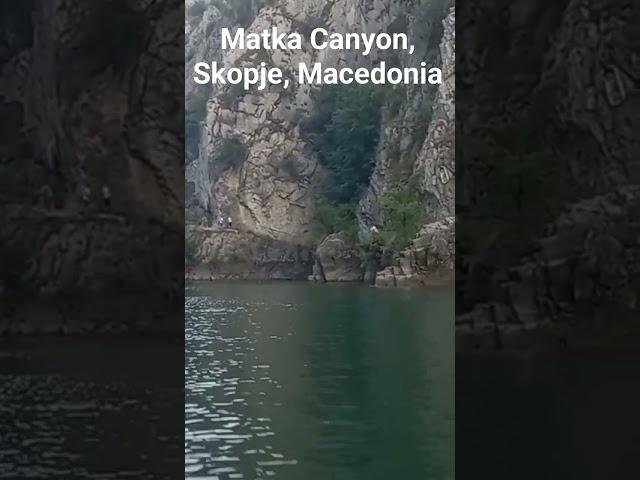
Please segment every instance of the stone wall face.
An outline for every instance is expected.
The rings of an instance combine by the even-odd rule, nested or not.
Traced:
[[[455,259],[455,223],[454,218],[455,202],[455,11],[452,7],[443,21],[443,36],[440,42],[440,53],[443,82],[439,87],[434,99],[431,120],[428,126],[426,137],[413,163],[413,175],[419,179],[419,184],[424,192],[424,200],[426,215],[429,222],[423,226],[409,246],[394,260],[393,264],[377,274],[375,284],[379,286],[422,286],[438,284],[452,284]]]
[[[300,124],[314,109],[314,90],[310,85],[297,85],[287,90],[275,86],[261,92],[241,92],[226,88],[214,89],[208,103],[200,153],[193,175],[199,202],[213,218],[230,215],[247,230],[275,239],[292,240],[307,232],[310,219],[314,192],[322,176],[321,167],[300,134]],[[373,3],[350,0],[345,2],[276,2],[257,10],[246,32],[260,32],[275,26],[281,33],[310,31],[313,25],[341,32],[357,31],[382,32],[404,13],[402,5],[394,0],[387,0]],[[228,51],[220,58],[226,66],[256,65],[261,61],[282,67],[289,76],[296,74],[299,62],[322,62],[325,67],[337,66],[342,63],[357,65],[371,65],[380,58],[362,57],[355,51],[313,50],[306,41],[306,49],[293,51],[267,50],[256,52]],[[243,145],[242,153],[222,160],[219,153],[231,140]]]
[[[443,82],[439,87],[434,101],[433,112],[426,139],[418,154],[413,173],[420,178],[422,187],[425,192],[425,206],[431,218],[437,220],[454,215],[455,209],[455,10],[452,8],[443,22],[443,37],[440,44],[441,66],[443,74]]]
[[[461,291],[461,312],[457,325],[461,344],[471,348],[500,348],[538,342],[547,345],[569,345],[613,333],[616,323],[637,314],[638,273],[636,269],[637,243],[633,238],[637,221],[638,139],[634,133],[639,125],[637,82],[640,72],[634,49],[637,42],[636,22],[640,17],[640,8],[634,3],[624,1],[570,0],[543,7],[521,2],[498,2],[492,10],[474,12],[475,20],[458,40],[464,69],[458,94],[470,111],[457,111],[467,140],[475,135],[484,144],[494,144],[496,153],[504,139],[486,136],[493,132],[508,132],[510,123],[538,144],[530,146],[538,161],[554,158],[553,168],[539,202],[554,200],[548,215],[538,218],[530,216],[538,240],[514,253],[508,265],[466,274]],[[472,152],[460,152],[459,160],[465,167],[465,177],[459,178],[458,202],[470,206],[493,185],[474,165]],[[505,19],[503,32],[507,41],[492,46],[490,54],[480,51],[481,38],[487,34],[482,22],[500,16]],[[499,71],[502,64],[509,65],[511,75],[497,81],[489,72]],[[466,258],[460,258],[460,264],[468,263]]]
[[[302,2],[280,1],[258,4],[243,25],[247,32],[260,32],[275,26],[280,33],[298,32],[307,37],[313,28],[321,26],[333,32],[374,32],[405,31],[417,48],[414,54],[375,52],[367,58],[355,50],[313,50],[306,41],[302,50],[221,51],[219,45],[203,35],[219,38],[219,27],[234,25],[234,19],[209,2],[204,2],[207,11],[187,24],[187,58],[189,67],[195,59],[220,62],[226,66],[256,65],[261,61],[281,67],[291,77],[300,63],[322,62],[324,67],[355,66],[373,66],[390,55],[404,67],[417,67],[440,44],[434,65],[443,66],[445,83],[440,89],[426,85],[410,86],[403,90],[398,112],[384,113],[372,177],[361,197],[356,211],[361,231],[366,232],[374,225],[382,225],[381,197],[387,189],[411,177],[417,177],[419,188],[424,190],[424,203],[429,222],[453,215],[454,170],[453,165],[453,125],[455,12],[452,6],[445,18],[429,18],[430,0],[399,2],[395,0],[366,1],[352,0],[339,2],[306,0]],[[316,194],[326,174],[301,132],[304,120],[314,114],[317,87],[295,83],[289,89],[270,87],[263,91],[251,91],[215,86],[209,95],[198,141],[198,156],[188,159],[187,178],[193,188],[193,202],[205,223],[216,222],[219,217],[231,217],[239,230],[285,244],[306,242],[309,236]],[[187,90],[187,102],[199,93],[191,78],[185,78],[191,85]]]
[[[263,280],[269,279],[280,280],[306,280],[312,267],[313,259],[311,250],[298,244],[279,241],[251,233],[228,228],[220,229],[216,228],[189,227],[187,231],[187,241],[196,245],[195,257],[199,260],[192,264],[185,265],[185,275],[187,280],[235,280],[240,279]]]
[[[183,110],[179,90],[182,83],[183,32],[175,26],[184,13],[181,1],[139,2],[134,0],[117,2],[60,0],[45,2],[20,2],[2,7],[3,47],[0,56],[0,112],[5,126],[0,151],[0,221],[3,225],[0,241],[0,293],[10,298],[28,293],[30,297],[108,293],[125,288],[145,294],[177,294],[181,281],[182,234],[184,214]],[[10,302],[3,300],[2,321],[12,316]]]

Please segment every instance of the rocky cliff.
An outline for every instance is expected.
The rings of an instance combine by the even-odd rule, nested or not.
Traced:
[[[409,287],[453,285],[453,276],[455,265],[455,221],[453,217],[446,217],[445,219],[427,224],[423,226],[416,237],[394,260],[391,265],[376,273],[375,284],[382,287]]]
[[[242,232],[233,228],[191,226],[187,228],[186,241],[193,249],[193,257],[185,266],[187,279],[196,280],[261,279],[289,280],[306,280],[313,261],[310,250],[296,243],[276,240],[249,232]],[[206,263],[199,260],[206,259]]]
[[[423,226],[407,248],[399,254],[389,266],[377,274],[375,284],[381,286],[414,286],[440,284],[452,284],[455,259],[455,78],[455,10],[451,8],[444,19],[442,38],[439,45],[441,66],[443,73],[443,82],[439,87],[434,98],[431,117],[425,139],[413,162],[413,176],[419,179],[418,184],[423,192],[426,219],[430,222]]]
[[[446,62],[447,85],[438,92],[427,86],[412,86],[400,90],[396,105],[385,107],[370,181],[361,194],[356,212],[360,230],[365,233],[374,225],[384,224],[381,200],[388,188],[415,176],[424,194],[425,219],[432,221],[443,219],[453,213],[452,110],[453,29],[454,21],[453,8],[447,15],[446,2],[428,0],[401,2],[394,0],[329,2],[293,2],[284,0],[265,3],[249,2],[242,23],[236,20],[237,15],[224,12],[220,2],[187,2],[187,10],[198,4],[199,15],[188,20],[187,60],[220,60],[227,66],[254,65],[260,61],[280,66],[291,75],[299,62],[322,62],[325,67],[347,64],[367,66],[385,60],[404,66],[414,66],[424,60],[437,65]],[[195,154],[187,158],[188,202],[192,207],[189,216],[194,223],[214,224],[220,216],[232,218],[234,227],[249,236],[287,245],[298,245],[310,251],[314,247],[310,237],[316,195],[327,175],[304,131],[306,121],[318,111],[318,88],[303,84],[287,90],[275,87],[260,92],[231,88],[216,88],[209,92],[203,87],[193,88],[193,83],[187,90],[187,109],[196,110],[199,95],[205,95],[205,108],[191,139]],[[310,48],[293,51],[270,50],[221,52],[214,40],[203,39],[204,32],[219,39],[219,27],[223,22],[226,26],[243,24],[250,33],[276,26],[281,33],[295,31],[307,36],[312,29],[319,26],[338,32],[407,32],[416,46],[415,54],[379,52],[365,58],[357,51],[315,51]],[[214,264],[216,259],[205,257],[201,261]]]
[[[105,327],[104,323],[115,319],[127,328],[154,317],[131,309],[123,315],[111,315],[118,308],[107,300],[111,294],[149,295],[160,309],[161,299],[177,298],[181,283],[181,255],[184,209],[182,143],[183,108],[178,90],[182,82],[182,32],[174,27],[184,10],[181,1],[162,1],[144,6],[135,1],[88,2],[72,1],[30,2],[2,6],[2,35],[0,53],[0,112],[4,122],[0,167],[0,220],[3,226],[0,236],[0,330],[17,331],[64,328],[77,329]],[[49,309],[50,316],[29,314],[40,307]],[[115,28],[119,36],[109,35]]]
[[[640,7],[627,1],[558,1],[550,8],[517,2],[496,2],[491,8],[461,11],[465,19],[473,19],[457,42],[462,55],[458,97],[469,110],[459,112],[459,130],[464,132],[464,145],[475,145],[457,156],[466,173],[459,179],[458,204],[464,208],[457,216],[472,232],[462,232],[457,261],[459,346],[474,348],[508,348],[531,343],[569,347],[590,342],[604,344],[606,338],[633,326],[630,319],[637,315],[638,272],[636,267],[638,250],[635,231],[638,217],[637,188],[639,181],[637,128],[640,123],[638,85],[640,74],[635,48]],[[486,47],[487,23],[496,18],[506,19],[501,27],[502,41]],[[508,72],[497,80],[494,72]],[[501,170],[505,176],[496,178],[495,172]],[[505,168],[506,162],[518,168]],[[485,167],[494,165],[493,173]],[[539,238],[532,244],[525,240]]]

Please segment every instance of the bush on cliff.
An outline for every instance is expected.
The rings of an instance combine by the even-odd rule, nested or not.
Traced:
[[[193,236],[185,235],[185,263],[189,265],[196,264],[199,260],[198,243]]]
[[[351,203],[357,197],[363,187],[367,185],[375,164],[375,153],[378,142],[385,94],[385,90],[377,87],[340,85],[322,88],[317,94],[315,113],[302,124],[302,135],[316,151],[319,160],[329,173],[323,192],[330,201],[341,204]]]
[[[210,88],[201,85],[188,100],[185,105],[185,147],[188,158],[196,158],[198,155],[200,136],[201,122],[205,121],[207,104],[210,94]]]
[[[414,180],[406,183],[397,185],[384,193],[382,197],[382,204],[384,223],[380,235],[382,239],[384,251],[393,254],[397,253],[407,246],[417,233],[425,220],[425,211],[421,199],[420,189]]]
[[[316,245],[320,243],[326,236],[334,233],[343,232],[348,239],[355,240],[357,237],[357,222],[352,205],[340,204],[331,201],[323,197],[319,197],[315,201],[311,223],[311,242]]]

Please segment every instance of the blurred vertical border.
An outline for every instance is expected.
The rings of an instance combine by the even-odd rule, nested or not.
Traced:
[[[640,371],[640,242],[640,82],[639,41],[640,3],[627,1],[569,0],[538,2],[529,0],[457,1],[456,6],[456,231],[456,471],[459,479],[635,478],[640,450],[639,425],[635,412],[640,393],[636,380]]]
[[[183,478],[184,432],[184,3],[180,0],[139,1],[135,0],[27,0],[19,2],[0,0],[0,334],[0,478]]]

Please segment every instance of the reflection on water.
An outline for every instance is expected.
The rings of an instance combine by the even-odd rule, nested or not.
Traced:
[[[453,297],[451,291],[418,291],[382,290],[359,286],[316,286],[304,284],[213,284],[188,285],[186,304],[186,342],[185,468],[187,479],[242,479],[269,478],[298,480],[353,479],[453,479],[454,414],[453,359]]]
[[[489,478],[496,480],[567,480],[638,479],[638,462],[640,450],[640,416],[637,412],[640,404],[640,356],[635,352],[609,352],[570,352],[565,354],[534,357],[484,354],[460,354],[456,360],[456,418],[457,422],[456,475],[458,480]]]
[[[182,472],[182,416],[176,411],[183,399],[182,376],[182,342],[155,342],[147,340],[116,340],[44,337],[31,339],[2,339],[0,347],[0,479],[42,478],[66,480],[80,478],[119,479],[176,479]]]

